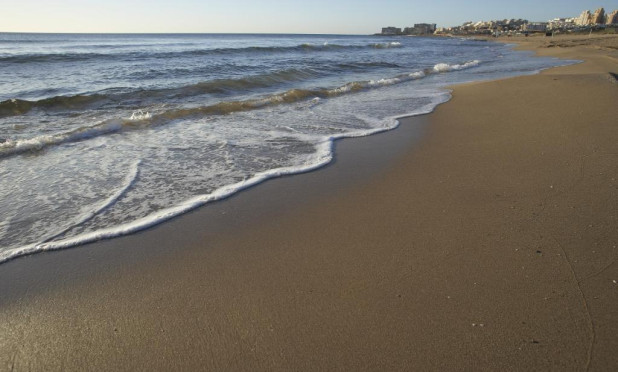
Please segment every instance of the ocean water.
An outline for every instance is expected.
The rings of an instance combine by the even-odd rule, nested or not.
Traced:
[[[331,162],[334,140],[345,137],[365,136],[397,127],[397,117],[427,113],[450,98],[447,84],[535,73],[542,69],[570,62],[532,56],[531,52],[514,52],[509,45],[453,38],[392,37],[321,35],[121,35],[0,34],[0,262],[26,254],[78,245],[143,229],[276,176],[309,171]]]

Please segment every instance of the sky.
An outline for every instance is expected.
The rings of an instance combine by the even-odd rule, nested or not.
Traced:
[[[618,9],[618,0],[518,0],[502,1],[480,0],[256,0],[228,0],[224,1],[194,0],[5,0],[0,13],[0,32],[19,32],[172,33],[294,33],[317,34],[370,34],[378,32],[385,26],[407,27],[417,23],[435,23],[440,27],[459,25],[466,21],[491,20],[509,18],[523,18],[532,21],[544,21],[558,17],[573,17],[588,9],[592,11],[602,6],[607,11]]]

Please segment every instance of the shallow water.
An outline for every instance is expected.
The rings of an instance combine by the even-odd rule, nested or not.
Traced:
[[[515,52],[507,45],[461,39],[319,35],[72,35],[0,34],[0,262],[24,254],[71,246],[106,237],[111,237],[148,227],[210,201],[217,200],[274,176],[308,171],[328,163],[332,158],[332,141],[338,138],[368,135],[397,127],[396,117],[426,113],[450,97],[444,86],[461,82],[528,74],[568,62],[532,56],[530,52]]]

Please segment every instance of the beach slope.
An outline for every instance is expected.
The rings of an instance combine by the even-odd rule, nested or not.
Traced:
[[[0,265],[0,370],[335,370],[616,370],[618,366],[618,167],[618,38],[609,36],[596,39],[563,38],[560,45],[550,45],[559,39],[528,38],[519,45],[545,55],[586,60],[580,64],[548,70],[536,75],[454,87],[452,100],[430,115],[402,120],[402,127],[389,133],[338,143],[336,163],[320,171],[271,181],[152,229],[134,235],[64,251],[26,257]]]

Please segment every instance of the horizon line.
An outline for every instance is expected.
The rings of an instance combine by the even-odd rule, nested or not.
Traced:
[[[165,34],[170,35],[204,35],[208,34],[229,35],[332,35],[355,36],[371,36],[379,33],[321,33],[310,33],[288,32],[157,32],[81,32],[78,31],[74,32],[57,32],[35,31],[0,31],[0,34],[59,34],[63,35],[80,34],[88,34],[93,35],[98,34],[121,35],[161,35]]]

